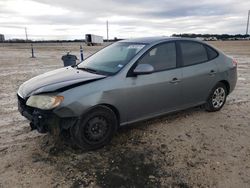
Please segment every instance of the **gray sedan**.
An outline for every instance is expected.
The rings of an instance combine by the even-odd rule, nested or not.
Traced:
[[[118,128],[125,125],[173,112],[196,106],[203,105],[207,111],[215,112],[221,109],[225,103],[227,95],[231,93],[235,87],[237,79],[237,62],[223,53],[211,46],[198,40],[181,38],[153,37],[128,40],[117,42],[99,51],[76,66],[71,66],[52,71],[33,78],[22,84],[18,91],[18,104],[20,113],[30,120],[31,128],[43,133],[50,132],[56,130],[63,134],[69,135],[73,142],[80,147],[86,149],[93,149],[101,147],[109,142]]]

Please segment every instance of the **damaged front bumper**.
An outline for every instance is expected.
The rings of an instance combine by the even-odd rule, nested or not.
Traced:
[[[77,118],[61,118],[54,114],[52,110],[42,110],[30,107],[26,105],[26,100],[25,100],[18,95],[17,94],[18,100],[18,109],[20,113],[30,121],[31,130],[32,130],[36,129],[38,132],[43,133],[52,132],[56,132],[68,129],[72,126],[77,122]]]

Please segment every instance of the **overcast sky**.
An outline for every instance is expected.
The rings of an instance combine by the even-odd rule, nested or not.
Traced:
[[[179,1],[175,0],[82,0],[0,0],[0,33],[4,34],[6,39],[13,38],[25,38],[25,32],[24,28],[27,27],[28,34],[31,39],[82,39],[86,33],[92,33],[106,37],[106,20],[109,20],[110,26],[110,38],[118,37],[119,38],[128,38],[148,36],[169,36],[175,33],[214,33],[245,34],[247,18],[247,12],[250,7],[250,0],[187,0]]]

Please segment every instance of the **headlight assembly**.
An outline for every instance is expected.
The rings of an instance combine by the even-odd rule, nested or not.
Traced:
[[[58,96],[42,95],[36,95],[29,97],[29,98],[26,103],[27,106],[38,108],[44,110],[49,110],[54,108],[60,105],[64,99],[64,97],[62,96]]]

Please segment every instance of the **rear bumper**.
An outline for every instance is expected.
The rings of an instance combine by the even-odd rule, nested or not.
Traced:
[[[237,67],[232,67],[234,68],[230,69],[229,74],[229,78],[230,88],[230,92],[228,93],[230,93],[235,89],[237,81],[237,76],[238,78],[237,71]]]
[[[60,131],[63,129],[68,129],[72,126],[77,122],[77,118],[60,118],[50,110],[48,111],[38,109],[26,106],[26,101],[19,96],[18,97],[18,109],[22,116],[26,117],[30,122],[31,130],[37,129],[36,130],[41,133],[54,132]]]

